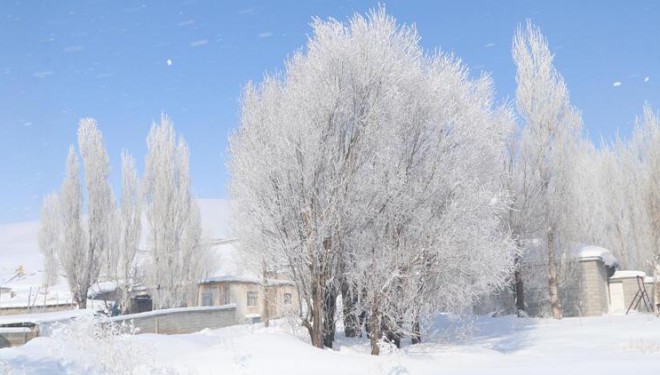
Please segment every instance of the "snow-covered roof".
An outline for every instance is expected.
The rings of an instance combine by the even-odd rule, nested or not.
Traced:
[[[197,199],[197,201],[200,211],[201,220],[205,234],[213,238],[226,238],[230,236],[230,224],[232,211],[231,202],[232,201],[219,199]]]
[[[227,275],[218,276],[206,278],[200,282],[203,283],[212,283],[227,282],[250,283],[261,284],[261,279],[253,276]],[[267,279],[267,283],[270,285],[293,285],[294,283],[288,280],[272,279]]]
[[[88,297],[92,298],[101,294],[105,293],[114,292],[118,287],[117,282],[113,281],[101,281],[103,282],[98,282],[90,286],[88,293]]]

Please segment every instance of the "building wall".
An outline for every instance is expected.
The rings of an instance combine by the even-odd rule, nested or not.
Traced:
[[[264,295],[264,287],[259,283],[240,281],[219,281],[200,284],[198,293],[199,297],[200,305],[211,303],[217,305],[224,303],[228,303],[235,304],[236,308],[235,322],[241,324],[252,321],[251,317],[263,317],[265,300]],[[268,294],[269,316],[271,319],[276,318],[280,318],[290,313],[298,313],[298,297],[294,285],[280,283],[268,286]],[[252,306],[248,306],[248,297],[249,293],[256,293],[256,300],[251,300],[256,303]],[[290,304],[285,304],[285,295],[290,294]]]
[[[262,285],[249,283],[230,283],[230,292],[232,300],[232,303],[235,303],[237,307],[236,312],[236,323],[246,323],[246,317],[250,316],[261,315],[263,307]],[[255,304],[252,306],[248,306],[248,292],[256,293]]]

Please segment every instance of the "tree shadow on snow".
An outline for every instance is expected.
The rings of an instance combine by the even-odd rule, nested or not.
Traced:
[[[529,343],[530,335],[537,323],[536,319],[526,318],[519,318],[514,315],[493,317],[484,315],[478,316],[471,316],[458,318],[443,314],[439,316],[433,321],[432,328],[427,335],[428,341],[447,345],[460,346],[468,346],[492,350],[505,354],[512,353],[524,349]]]

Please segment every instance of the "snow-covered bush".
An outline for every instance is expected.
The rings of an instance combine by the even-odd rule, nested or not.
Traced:
[[[159,366],[153,362],[150,348],[141,344],[132,337],[135,333],[135,328],[131,325],[115,323],[106,318],[92,317],[82,317],[68,322],[62,323],[53,329],[53,333],[50,337],[49,345],[55,357],[60,358],[60,365],[69,371],[76,373],[112,375],[129,374],[176,374],[174,370]]]

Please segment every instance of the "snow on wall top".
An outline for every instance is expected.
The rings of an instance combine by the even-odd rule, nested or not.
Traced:
[[[590,245],[572,245],[567,249],[555,249],[556,256],[561,257],[574,257],[579,259],[594,258],[600,258],[606,266],[616,268],[619,264],[615,256],[607,249],[598,246]],[[524,248],[524,257],[525,261],[538,262],[547,262],[547,250],[545,249],[546,243],[540,239],[530,239],[521,241]]]
[[[174,313],[184,312],[185,313],[201,311],[214,311],[234,309],[236,308],[236,304],[228,304],[216,306],[205,306],[183,307],[156,310],[133,314],[125,315],[118,316],[109,318],[110,321],[124,321],[132,319],[142,318],[165,315],[169,314]]]
[[[54,312],[40,313],[30,313],[13,315],[0,317],[0,325],[16,324],[21,323],[32,323],[36,324],[43,323],[61,321],[84,316],[92,316],[95,314],[95,310],[85,309],[77,309],[75,310],[67,310]]]
[[[577,253],[577,256],[582,259],[589,258],[600,258],[606,266],[610,267],[614,267],[618,266],[618,261],[611,252],[607,249],[601,247],[589,245],[590,246],[585,246],[579,249]]]
[[[257,284],[261,284],[262,280],[256,276],[250,275],[224,275],[222,276],[213,276],[203,279],[202,283],[230,282],[251,283]],[[293,281],[285,280],[268,278],[266,282],[270,285],[294,285]]]
[[[614,279],[634,278],[638,276],[643,277],[645,278],[646,276],[645,272],[641,271],[629,270],[624,270],[622,271],[616,271],[610,278],[611,280]]]

